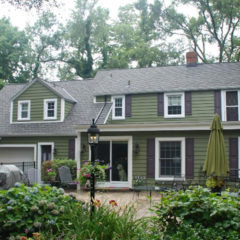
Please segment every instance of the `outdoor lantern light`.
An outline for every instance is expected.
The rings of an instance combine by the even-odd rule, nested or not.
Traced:
[[[92,124],[88,130],[87,132],[88,134],[88,142],[91,148],[91,163],[93,167],[95,164],[95,148],[97,145],[99,141],[99,138],[100,132],[95,123],[95,119],[92,119]],[[92,220],[93,213],[95,209],[94,207],[95,191],[95,176],[94,172],[92,172],[90,182],[90,188],[91,206],[90,216]]]
[[[88,143],[91,145],[98,144],[99,140],[99,138],[100,132],[95,123],[95,119],[92,119],[92,124],[88,130],[87,133],[88,131]]]

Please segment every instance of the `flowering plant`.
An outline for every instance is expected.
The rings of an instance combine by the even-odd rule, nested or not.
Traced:
[[[100,164],[100,160],[97,159],[94,163],[93,166],[91,162],[84,162],[84,163],[80,170],[79,177],[79,181],[81,185],[85,185],[91,178],[92,174],[94,174],[96,182],[97,181],[104,181],[106,177],[106,175],[105,170],[109,169],[109,166],[107,165],[102,165]]]

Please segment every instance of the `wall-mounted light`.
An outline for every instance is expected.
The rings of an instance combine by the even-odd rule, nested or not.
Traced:
[[[57,149],[55,147],[54,149],[54,155],[58,154],[57,153]]]
[[[81,153],[85,153],[86,151],[86,145],[84,144],[82,144],[81,151]]]
[[[135,151],[135,154],[138,154],[140,151],[140,147],[138,143],[135,145],[134,153]]]
[[[0,142],[2,139],[2,137],[0,137]]]

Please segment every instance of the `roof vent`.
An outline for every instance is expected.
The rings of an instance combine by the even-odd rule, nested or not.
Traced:
[[[197,65],[198,59],[197,53],[194,51],[190,51],[186,53],[186,63],[187,67],[193,67]]]

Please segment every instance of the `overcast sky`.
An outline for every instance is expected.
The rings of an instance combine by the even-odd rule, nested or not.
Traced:
[[[9,17],[13,25],[18,27],[22,29],[28,24],[32,25],[36,19],[37,12],[35,10],[29,11],[28,12],[14,8],[14,7],[8,4],[0,4],[0,18],[5,17]],[[110,10],[110,14],[111,18],[117,18],[118,8],[127,4],[136,2],[136,0],[99,0],[98,6],[99,5]],[[57,10],[54,11],[56,12],[59,17],[60,20],[64,21],[64,19],[68,18],[70,14],[72,9],[73,9],[75,0],[58,0],[56,1],[61,2],[62,6]],[[180,10],[186,14],[190,14],[194,13],[194,9],[190,7],[188,8],[185,7]],[[165,4],[167,4],[172,0],[164,0]],[[149,2],[153,2],[153,0],[148,0]]]

